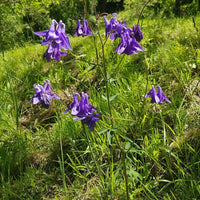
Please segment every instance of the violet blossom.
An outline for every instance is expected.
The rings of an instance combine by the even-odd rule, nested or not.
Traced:
[[[65,56],[68,54],[65,52],[61,52],[61,48],[65,50],[70,49],[68,50],[72,50],[70,44],[69,38],[65,32],[65,24],[60,20],[59,25],[56,20],[53,19],[50,27],[49,30],[47,30],[40,32],[33,32],[35,35],[40,36],[44,36],[44,38],[41,45],[43,46],[45,45],[49,45],[48,48],[44,54],[44,57],[47,58],[48,63],[51,59],[53,59],[58,61],[60,60],[60,56]]]
[[[82,92],[82,95],[79,103],[78,98],[79,97],[81,96],[77,93],[74,94],[74,101],[70,104],[68,108],[64,113],[66,113],[70,110],[71,110],[71,114],[72,116],[76,116],[76,118],[73,118],[74,120],[79,121],[81,121],[83,125],[84,124],[88,125],[90,131],[94,131],[95,123],[100,120],[99,115],[101,114],[97,113],[93,113],[97,110],[97,108],[91,105],[88,101],[88,96],[86,93]]]
[[[169,103],[171,103],[171,102],[165,95],[162,91],[161,87],[158,85],[157,88],[158,88],[158,92],[157,93],[155,89],[153,85],[152,88],[146,95],[143,96],[146,97],[151,97],[151,103],[158,103],[156,104],[161,103],[165,102],[164,101],[164,100]]]
[[[35,87],[36,92],[33,97],[30,101],[31,102],[33,102],[33,104],[38,104],[40,101],[44,107],[49,107],[51,102],[51,98],[52,99],[58,100],[59,98],[56,94],[52,93],[51,90],[50,82],[51,81],[47,80],[45,81],[44,82],[44,86],[42,86],[38,84],[34,84],[34,89]]]
[[[79,36],[84,36],[82,37],[89,35],[93,36],[91,35],[93,35],[89,27],[88,28],[88,24],[87,20],[84,19],[83,21],[83,25],[81,27],[81,20],[77,20],[77,27],[74,33],[75,36],[76,34],[79,38]]]
[[[106,16],[102,17],[104,18],[105,28],[105,37],[107,38],[108,35],[110,35],[110,39],[112,40],[116,40],[117,38],[121,38],[121,42],[120,43],[115,51],[116,52],[119,54],[128,54],[126,55],[137,54],[138,52],[139,51],[144,51],[144,50],[140,45],[138,42],[142,41],[143,35],[141,31],[139,25],[134,25],[131,30],[131,28],[128,28],[125,21],[124,20],[122,24],[119,20],[115,19],[117,18],[117,13],[116,15],[114,12],[113,17],[110,21],[110,23],[106,18]]]

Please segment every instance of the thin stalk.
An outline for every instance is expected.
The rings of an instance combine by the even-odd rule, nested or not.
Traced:
[[[123,150],[122,155],[122,159],[124,171],[125,183],[126,195],[126,199],[129,200],[129,196],[128,183],[128,178],[126,168],[126,154]]]
[[[149,73],[149,67],[150,69],[149,64],[147,60],[145,55],[146,70],[146,85],[145,94],[147,94],[147,90],[149,79],[149,75],[148,77]]]
[[[94,44],[96,56],[97,66],[99,65],[99,60],[98,51],[97,47],[96,40],[95,36],[93,34]]]
[[[85,133],[88,143],[90,151],[92,155],[92,157],[96,166],[99,176],[99,177],[101,181],[101,185],[103,188],[105,192],[104,180],[103,179],[101,170],[97,162],[96,158],[92,149],[92,143],[89,136],[88,135],[86,131],[85,126],[86,125],[82,124],[84,133]]]
[[[112,113],[110,104],[109,91],[109,83],[107,75],[107,69],[105,61],[105,57],[104,44],[100,35],[100,32],[99,34],[98,32],[101,43],[102,47],[102,59],[103,57],[102,62],[103,67],[105,80],[106,84],[106,94],[108,106],[110,116],[112,117]],[[111,119],[111,124],[113,127],[113,123]]]
[[[15,117],[16,127],[18,131],[19,129],[19,118],[18,113],[19,115],[18,110],[18,103],[16,95],[14,91],[13,92],[13,88],[11,88],[11,95],[15,110]]]
[[[139,25],[139,22],[145,8],[151,1],[154,1],[152,0],[148,0],[143,7],[139,15],[137,25]]]
[[[88,20],[88,15],[87,8],[87,4],[86,0],[84,0],[84,15],[86,16],[87,22]]]
[[[60,134],[60,145],[61,157],[60,166],[62,177],[64,188],[66,195],[67,195],[66,178],[65,180],[65,177],[64,162],[63,147],[62,142],[61,131]]]
[[[120,66],[126,54],[123,54],[123,55],[120,60],[118,64],[115,68],[115,72],[111,75],[113,75],[114,73],[117,74],[119,70],[119,66]]]
[[[62,135],[60,130],[59,133],[60,147],[61,157],[61,161],[59,157],[59,160],[60,167],[62,178],[64,189],[66,195],[67,197],[67,189],[65,175],[64,159],[63,148],[62,139]],[[59,125],[59,129],[61,129],[61,123],[62,123],[59,118],[59,114],[58,111],[57,106],[55,106],[56,110],[57,120]],[[56,105],[58,105],[57,103]]]

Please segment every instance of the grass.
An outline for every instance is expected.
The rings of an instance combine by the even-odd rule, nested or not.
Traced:
[[[41,58],[46,47],[29,43],[22,47],[7,51],[0,58],[0,173],[0,199],[6,199],[120,199],[125,199],[124,170],[122,162],[123,156],[112,134],[116,134],[120,144],[126,151],[126,166],[130,199],[162,199],[171,200],[200,198],[199,159],[200,115],[199,76],[200,51],[199,46],[200,36],[191,19],[173,19],[143,19],[142,26],[144,36],[141,45],[147,50],[136,55],[126,56],[114,54],[117,43],[108,40],[105,49],[106,64],[108,69],[113,122],[113,126],[110,125],[110,116],[106,101],[105,82],[98,67],[90,71],[87,70],[96,62],[92,38],[87,37],[83,38],[70,37],[73,52],[68,54],[61,62],[47,62]],[[102,112],[102,120],[98,122],[94,132],[90,132],[87,127],[85,131],[79,122],[73,121],[70,114],[62,114],[72,101],[73,93],[83,91],[89,93],[89,101]],[[46,110],[39,105],[32,105],[29,101],[34,93],[33,83],[42,83],[46,79],[50,80],[53,88],[63,99],[54,103]],[[167,97],[171,100],[172,104],[151,104],[150,99],[146,99],[142,96],[150,90],[151,85],[160,85]],[[119,18],[126,18],[128,12],[119,13]],[[200,28],[200,20],[196,17],[196,26]],[[133,24],[130,18],[126,24]],[[96,46],[100,49],[99,41]],[[103,36],[103,28],[100,32]],[[108,144],[112,142],[112,148]]]

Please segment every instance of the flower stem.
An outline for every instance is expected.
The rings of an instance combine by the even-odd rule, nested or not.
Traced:
[[[101,185],[103,188],[105,192],[105,190],[104,181],[100,167],[97,162],[95,155],[93,151],[91,139],[92,137],[89,131],[89,135],[90,134],[89,136],[86,131],[85,126],[86,125],[82,124],[83,130],[86,136],[88,143],[89,147],[92,157],[97,169],[99,176],[99,177],[101,181]]]
[[[129,196],[128,183],[128,178],[126,168],[126,153],[124,150],[122,153],[122,159],[124,171],[125,181],[126,196],[126,199],[129,200]]]

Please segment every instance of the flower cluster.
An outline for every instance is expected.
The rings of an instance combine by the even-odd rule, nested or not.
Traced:
[[[51,81],[47,80],[45,81],[44,82],[44,86],[42,86],[38,84],[34,84],[34,89],[35,87],[36,92],[33,97],[30,101],[31,102],[33,102],[33,104],[38,104],[40,101],[44,107],[48,107],[50,105],[51,101],[51,99],[53,99],[58,100],[59,98],[56,94],[52,93],[51,90],[50,82]]]
[[[74,101],[70,104],[68,108],[64,113],[66,113],[70,110],[71,110],[71,114],[72,116],[76,116],[77,117],[73,119],[77,121],[81,120],[82,124],[87,124],[91,132],[92,131],[93,131],[95,126],[95,122],[99,121],[100,120],[99,115],[99,113],[93,113],[95,112],[97,108],[91,105],[88,101],[88,96],[86,93],[82,92],[82,96],[80,102],[78,101],[78,97],[81,96],[77,93],[74,94]]]
[[[120,43],[115,51],[116,52],[119,54],[126,54],[128,55],[133,54],[137,54],[138,51],[144,51],[144,50],[140,45],[138,42],[139,42],[143,39],[143,35],[140,29],[140,26],[138,25],[133,25],[132,29],[127,27],[126,23],[124,20],[123,23],[122,23],[116,19],[117,17],[117,13],[116,15],[114,12],[113,17],[110,21],[107,21],[106,16],[104,16],[105,28],[105,34],[106,38],[109,34],[111,40],[116,40],[117,38],[121,38],[121,42]]]
[[[159,85],[157,86],[158,90],[158,94],[156,91],[153,85],[152,88],[149,93],[148,93],[145,95],[143,96],[147,97],[151,97],[151,103],[163,103],[164,101],[164,100],[169,103],[171,103],[171,102],[165,95],[162,91],[161,87]]]
[[[87,20],[83,20],[83,24],[81,27],[81,21],[79,20],[77,20],[77,27],[74,33],[75,36],[76,34],[79,38],[79,36],[85,37],[83,36],[91,35],[92,36],[93,35],[90,29],[89,29]]]
[[[44,52],[44,57],[46,58],[48,62],[52,59],[59,61],[61,56],[66,56],[67,54],[66,52],[62,52],[61,49],[68,50],[66,49],[72,50],[71,48],[69,39],[66,33],[65,32],[65,24],[60,20],[59,24],[56,20],[53,19],[50,27],[49,30],[47,30],[40,32],[34,32],[35,35],[40,36],[44,36],[44,38],[42,42],[42,46],[47,44],[49,45],[45,53]]]

